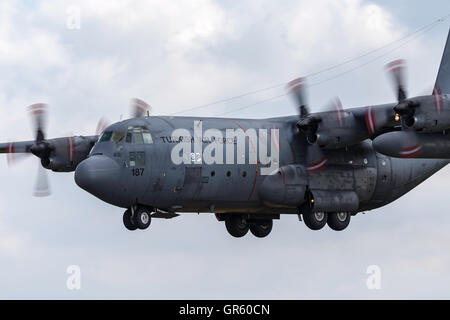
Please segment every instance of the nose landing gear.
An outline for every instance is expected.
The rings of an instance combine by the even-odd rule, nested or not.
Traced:
[[[151,216],[152,210],[146,207],[139,206],[134,209],[135,210],[127,209],[123,216],[123,221],[124,225],[128,230],[133,231],[137,229],[141,229],[142,230],[146,229],[150,226],[151,222]]]

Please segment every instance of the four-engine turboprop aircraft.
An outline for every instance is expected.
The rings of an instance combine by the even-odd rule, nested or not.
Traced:
[[[393,76],[399,103],[344,109],[339,100],[334,101],[335,110],[310,114],[305,97],[305,79],[301,78],[291,81],[288,87],[299,109],[299,115],[264,119],[247,119],[150,116],[145,112],[148,105],[136,99],[136,117],[98,129],[98,134],[91,136],[47,139],[45,135],[45,105],[38,104],[31,107],[36,133],[35,141],[0,144],[0,153],[31,153],[39,158],[43,167],[58,172],[75,171],[75,182],[83,189],[107,203],[124,208],[123,223],[128,230],[145,229],[149,227],[152,218],[173,218],[184,212],[214,213],[219,221],[224,221],[227,230],[233,237],[242,237],[250,230],[256,237],[265,237],[271,232],[274,219],[279,219],[281,214],[298,214],[310,229],[319,230],[327,224],[332,230],[344,230],[349,224],[350,218],[360,212],[381,207],[399,198],[446,165],[449,160],[427,159],[402,159],[395,156],[416,156],[430,154],[441,156],[440,143],[450,147],[445,130],[450,126],[450,105],[446,93],[450,92],[450,49],[447,43],[433,95],[415,98],[407,98],[403,80],[402,61],[395,61],[387,66]],[[36,195],[43,195],[47,192],[46,178],[41,178]],[[420,141],[420,152],[413,148]]]

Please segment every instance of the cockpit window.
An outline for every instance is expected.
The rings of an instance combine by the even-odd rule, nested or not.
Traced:
[[[110,140],[112,135],[112,131],[107,131],[103,133],[99,140],[99,142],[106,142]]]
[[[149,130],[147,128],[143,127],[128,127],[128,131],[126,137],[126,141],[127,143],[136,144],[152,144],[153,142],[152,137]]]
[[[114,142],[121,142],[125,137],[125,132],[119,131],[114,131],[112,135],[112,136],[111,140]]]

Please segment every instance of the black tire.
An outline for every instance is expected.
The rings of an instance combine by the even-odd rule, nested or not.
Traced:
[[[259,222],[254,223],[250,225],[250,230],[252,234],[256,237],[261,238],[263,238],[269,235],[272,230],[273,224],[273,220],[269,219],[271,220],[263,220]]]
[[[225,225],[228,232],[231,236],[239,238],[244,236],[248,233],[249,229],[249,226],[246,220],[243,216],[239,215],[231,215],[225,219]]]
[[[137,227],[142,230],[146,229],[150,226],[151,222],[151,210],[148,209],[143,207],[139,207],[139,208],[135,210],[133,219]]]
[[[351,214],[346,212],[343,212],[339,213],[329,213],[327,223],[330,228],[336,231],[340,231],[344,230],[348,226],[350,222]]]
[[[134,223],[132,219],[132,214],[130,209],[127,209],[123,215],[123,221],[124,225],[128,230],[133,231],[137,229],[138,228]]]
[[[317,212],[313,213],[308,213],[303,214],[303,219],[306,226],[312,230],[319,230],[323,228],[327,223],[328,218],[328,214],[323,212]]]

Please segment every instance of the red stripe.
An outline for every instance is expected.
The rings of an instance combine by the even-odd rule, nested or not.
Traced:
[[[420,154],[422,149],[420,145],[414,145],[414,146],[402,149],[402,150],[400,153],[400,157],[403,158],[410,158],[415,157]],[[415,151],[413,150],[418,149],[414,152],[410,153],[407,152]]]
[[[437,94],[436,87],[433,91],[433,100],[436,112],[437,110],[438,112],[438,103]]]
[[[307,169],[308,173],[316,173],[320,171],[321,171],[326,168],[327,162],[325,158],[323,158],[323,159],[316,164],[318,164],[322,161],[323,161],[323,164],[320,166],[313,169],[309,167],[314,167],[314,165],[312,164],[307,166]]]
[[[7,155],[7,160],[9,166],[14,160],[14,143],[10,143],[8,146],[7,150],[8,154]]]
[[[70,161],[74,161],[75,159],[75,147],[74,138],[72,137],[68,137],[70,138],[67,138],[68,143],[67,145],[67,149],[68,157]]]
[[[285,185],[285,174],[283,169],[281,167],[280,170],[282,177],[283,185]]]
[[[439,104],[440,110],[442,113],[443,109],[443,102],[442,93],[440,88],[438,85],[437,90],[438,88],[439,100]]]
[[[289,82],[288,85],[292,86],[292,85],[305,82],[305,78],[301,77],[296,79],[295,79]]]
[[[403,158],[412,158],[417,156],[421,153],[421,149],[419,149],[419,150],[413,153],[404,155],[405,154],[401,154],[400,157]]]
[[[372,107],[367,107],[366,109],[365,118],[366,124],[369,134],[371,134],[375,133],[376,129],[374,118],[374,111]]]
[[[307,165],[307,167],[313,167],[319,164],[326,159],[325,158],[325,157],[321,159],[320,160],[313,163]]]
[[[294,92],[304,87],[303,86],[302,84],[295,86],[290,88],[289,90],[292,92]]]
[[[75,138],[72,138],[72,161],[75,161],[76,157],[76,149]]]
[[[419,147],[419,145],[415,145],[407,148],[403,148],[402,151],[402,152],[406,152],[411,151]]]
[[[400,67],[395,67],[389,70],[388,72],[393,73],[400,71],[401,70],[405,68],[402,66],[398,66]]]
[[[387,64],[386,63],[386,68],[390,68],[398,65],[405,64],[406,62],[406,60],[400,59],[399,60],[395,60]]]

